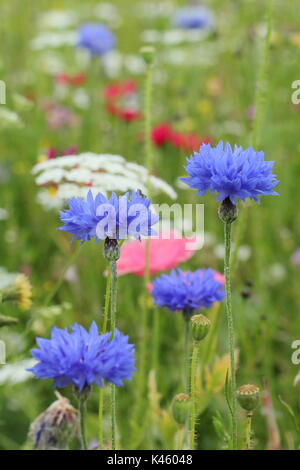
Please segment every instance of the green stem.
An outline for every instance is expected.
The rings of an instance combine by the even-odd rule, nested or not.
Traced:
[[[110,320],[111,332],[111,338],[113,339],[114,337],[116,321],[117,297],[117,276],[116,261],[110,261],[111,279],[111,295],[110,310],[111,316]],[[111,384],[111,424],[112,446],[112,450],[116,450],[116,406],[115,389],[115,385]]]
[[[195,450],[195,438],[196,416],[197,414],[196,409],[196,396],[195,392],[196,386],[195,382],[196,380],[196,371],[197,361],[199,349],[199,342],[194,341],[193,348],[191,364],[191,404],[190,427],[190,450]]]
[[[110,309],[111,318],[110,319],[110,328],[112,333],[111,338],[112,340],[114,337],[116,321],[117,298],[117,276],[116,261],[111,261],[110,263],[111,279],[110,283],[111,283],[110,293],[111,298]]]
[[[230,393],[231,415],[232,421],[232,443],[233,449],[237,449],[237,430],[236,407],[236,377],[235,368],[234,345],[234,324],[232,310],[231,288],[230,271],[230,263],[231,241],[231,223],[226,223],[225,221],[224,226],[225,247],[224,268],[225,283],[226,295],[226,312],[228,328],[228,337],[230,360],[230,378],[231,382]]]
[[[145,111],[144,109],[145,117],[144,121],[145,155],[145,159],[146,167],[148,171],[147,190],[147,195],[150,200],[151,196],[151,178],[153,154],[152,151],[151,129],[152,105],[152,99],[153,77],[153,69],[152,65],[148,65],[146,73],[145,88]]]
[[[253,414],[252,412],[248,412],[247,414],[246,421],[246,450],[251,450],[252,448],[251,444],[252,432],[252,418]]]
[[[111,276],[110,269],[108,272],[106,286],[105,298],[105,302],[103,318],[102,330],[102,334],[106,333],[107,329],[108,318],[109,308],[110,295],[111,283]]]
[[[79,398],[78,401],[79,405],[80,421],[80,428],[81,438],[82,448],[83,450],[87,450],[87,445],[85,428],[85,424],[86,406],[86,399],[84,398]]]
[[[112,444],[112,450],[116,450],[116,408],[115,385],[113,384],[111,384],[111,424]]]
[[[102,334],[106,333],[107,329],[108,315],[109,311],[110,295],[111,275],[109,270],[108,272],[106,285],[105,302],[103,318],[102,333]],[[98,428],[99,444],[99,448],[102,449],[103,447],[103,394],[104,392],[103,387],[99,387],[99,400],[98,423]]]
[[[237,265],[237,260],[238,250],[240,246],[245,230],[248,217],[248,211],[246,206],[241,212],[238,218],[235,232],[234,233],[234,247],[232,251],[231,262],[231,272],[234,273]]]
[[[159,336],[160,328],[160,314],[158,310],[159,309],[155,309],[153,313],[152,335],[152,368],[156,373],[156,378],[158,374],[159,362],[159,352],[160,334]]]
[[[189,373],[190,351],[190,319],[189,315],[185,314],[184,315],[184,369],[183,373],[184,381],[184,389],[186,394],[189,394]]]
[[[177,449],[175,450],[182,450],[183,446],[183,442],[184,434],[185,429],[184,426],[180,426],[178,430],[177,443]]]
[[[103,447],[103,387],[99,387],[99,397],[98,416],[98,430],[99,446],[100,451]]]

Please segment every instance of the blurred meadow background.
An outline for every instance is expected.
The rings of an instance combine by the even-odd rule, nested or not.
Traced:
[[[94,319],[100,324],[104,304],[106,263],[102,255],[102,245],[91,242],[78,249],[79,242],[70,243],[70,237],[59,231],[59,203],[56,184],[38,183],[32,169],[39,161],[53,160],[59,155],[89,152],[106,155],[109,168],[109,154],[120,155],[129,162],[145,165],[144,127],[144,95],[146,67],[140,52],[141,46],[152,45],[156,50],[153,71],[152,121],[153,175],[166,181],[178,195],[175,201],[164,190],[152,195],[153,203],[205,203],[205,244],[189,259],[179,264],[182,269],[211,268],[223,272],[223,228],[217,214],[217,204],[213,196],[197,197],[195,192],[177,181],[184,174],[185,159],[204,141],[215,143],[221,140],[246,147],[255,141],[255,149],[264,151],[266,159],[275,161],[274,171],[280,181],[278,197],[263,198],[260,205],[246,203],[244,226],[234,225],[234,240],[239,236],[232,282],[238,356],[237,384],[252,383],[260,387],[262,398],[253,419],[255,449],[298,449],[300,444],[300,413],[298,367],[292,363],[292,342],[300,338],[300,253],[299,180],[300,176],[299,107],[291,102],[292,83],[300,77],[300,0],[273,0],[272,32],[266,45],[268,6],[267,0],[207,0],[205,4],[214,21],[210,28],[191,29],[174,26],[174,16],[178,8],[195,5],[192,1],[102,1],[0,0],[1,34],[0,79],[6,83],[6,104],[0,104],[0,289],[13,283],[17,272],[26,274],[32,286],[32,303],[28,309],[9,301],[1,304],[1,315],[17,318],[18,324],[0,327],[0,339],[6,343],[6,364],[0,366],[0,449],[31,449],[33,444],[27,437],[30,423],[56,399],[50,381],[38,381],[25,371],[36,336],[49,337],[52,326],[64,327],[77,321],[87,328]],[[119,276],[118,326],[136,346],[137,370],[143,354],[144,370],[117,392],[118,446],[124,449],[176,449],[178,429],[170,410],[172,398],[182,391],[181,374],[183,355],[183,321],[181,315],[153,307],[150,298],[145,329],[141,314],[141,299],[145,295],[143,277],[129,273]],[[214,331],[204,371],[204,388],[199,395],[198,449],[225,449],[229,422],[224,386],[228,364],[225,307],[223,302],[207,313],[213,319]],[[104,56],[92,58],[76,45],[76,31],[81,24],[92,21],[106,25],[116,37],[115,49]],[[88,406],[88,441],[97,442],[98,391],[94,388]],[[109,393],[104,393],[104,437],[109,448]],[[239,407],[240,448],[242,447],[245,412]],[[137,388],[142,388],[142,399],[137,410]],[[255,103],[263,111],[255,122]],[[62,394],[73,400],[71,390],[63,389]]]

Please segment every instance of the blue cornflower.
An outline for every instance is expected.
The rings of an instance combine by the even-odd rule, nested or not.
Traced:
[[[116,329],[114,338],[110,339],[111,333],[99,335],[97,326],[94,321],[90,327],[89,331],[77,324],[65,329],[52,328],[50,339],[36,338],[38,348],[31,350],[32,356],[39,361],[30,371],[34,373],[37,378],[42,379],[53,378],[54,386],[60,388],[73,384],[80,391],[94,383],[100,387],[104,386],[103,381],[110,382],[118,386],[122,386],[125,379],[131,379],[134,369],[134,346],[128,343],[128,337],[123,335]]]
[[[150,201],[145,197],[141,195],[140,191],[133,191],[129,200],[129,192],[119,197],[113,192],[109,200],[99,192],[94,199],[91,191],[89,191],[86,200],[74,197],[68,200],[69,205],[69,209],[60,212],[60,218],[64,225],[58,229],[73,234],[73,239],[81,240],[82,243],[96,236],[96,241],[107,238],[119,240],[131,237],[138,239],[143,235],[147,236],[156,234],[150,227],[158,222],[159,218],[150,210]]]
[[[179,8],[176,13],[173,19],[173,23],[175,27],[187,29],[211,29],[214,25],[214,18],[212,12],[208,8],[201,6],[197,6],[193,7],[189,7]]]
[[[199,152],[187,159],[187,163],[186,170],[190,177],[180,178],[192,188],[198,190],[198,195],[204,195],[206,191],[217,192],[217,201],[222,201],[228,198],[234,205],[237,198],[243,200],[248,197],[259,203],[259,196],[266,195],[279,195],[273,189],[279,182],[274,174],[272,174],[273,161],[264,161],[264,152],[261,151],[257,152],[251,147],[245,150],[241,147],[235,146],[233,150],[228,142],[225,146],[222,141],[214,148],[209,144],[203,144],[200,148]]]
[[[225,293],[223,287],[223,283],[218,278],[218,274],[211,269],[200,269],[193,272],[184,272],[179,268],[171,271],[169,274],[163,274],[153,281],[151,293],[155,304],[160,307],[166,307],[172,311],[181,311],[190,315],[195,310],[203,308],[209,308],[214,302],[223,300]]]
[[[94,56],[99,55],[103,55],[110,51],[114,48],[116,41],[115,37],[111,31],[105,26],[99,23],[87,23],[80,26],[78,30],[78,46],[85,48]]]

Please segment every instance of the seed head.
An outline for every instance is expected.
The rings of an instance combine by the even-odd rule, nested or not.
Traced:
[[[245,384],[238,388],[236,393],[237,399],[238,400],[241,407],[247,411],[253,411],[257,405],[258,404],[260,391],[258,387],[254,385],[250,384]]]

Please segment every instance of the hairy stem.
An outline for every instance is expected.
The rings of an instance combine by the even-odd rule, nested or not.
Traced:
[[[156,378],[158,374],[159,362],[159,353],[160,333],[159,335],[160,329],[160,313],[156,307],[153,313],[152,335],[152,368],[156,373]]]
[[[102,449],[103,447],[103,394],[104,392],[103,387],[99,387],[99,391],[98,426],[99,448]],[[109,311],[110,295],[110,282],[111,276],[110,271],[109,269],[108,273],[106,285],[105,304],[104,309],[102,329],[102,334],[106,333],[107,329],[108,315]]]
[[[177,449],[175,450],[182,450],[183,446],[183,441],[185,429],[185,427],[180,425],[180,426],[177,433]]]
[[[115,388],[116,388],[114,384],[111,384],[111,391],[110,389],[111,395],[111,431],[112,439],[111,443],[112,447],[112,450],[116,450],[116,399],[115,392],[116,392]]]
[[[236,394],[235,396],[236,386],[235,359],[234,354],[234,325],[232,309],[231,288],[230,265],[231,241],[231,223],[226,223],[225,221],[224,226],[225,247],[224,268],[225,283],[226,295],[226,311],[228,330],[228,337],[230,361],[230,379],[231,383],[230,392],[231,416],[232,420],[232,445],[233,449],[237,449],[237,430],[236,407]]]
[[[151,133],[152,117],[152,100],[153,78],[153,69],[152,65],[148,65],[147,67],[145,85],[145,108],[144,113],[145,117],[144,122],[144,128],[145,150],[145,165],[148,171],[147,191],[147,195],[150,200],[151,196],[151,178],[153,156],[152,147]]]
[[[80,418],[80,431],[82,447],[83,450],[87,450],[87,446],[86,435],[85,426],[86,406],[86,399],[84,398],[80,398],[78,399]]]
[[[116,261],[110,261],[111,279],[111,295],[110,310],[111,316],[110,320],[111,330],[111,338],[114,339],[116,320],[117,298],[117,278]],[[115,385],[111,384],[111,424],[112,446],[112,450],[116,450],[116,404],[115,389]]]
[[[110,298],[111,280],[111,276],[110,269],[108,272],[106,284],[105,301],[103,317],[102,330],[102,334],[106,333],[107,332],[107,328],[109,309]]]
[[[195,391],[196,387],[195,380],[196,382],[196,371],[197,361],[199,349],[199,342],[195,341],[193,345],[193,348],[191,364],[191,403],[190,426],[190,450],[195,450],[195,440],[196,434],[195,436],[196,420],[196,395]]]
[[[186,394],[189,394],[189,374],[190,352],[190,319],[189,315],[184,314],[184,368],[183,375],[184,389]]]
[[[253,414],[252,412],[248,412],[247,414],[246,421],[246,450],[251,450],[252,448],[251,442],[252,436],[252,418]]]
[[[111,299],[110,306],[110,328],[112,333],[111,338],[112,339],[114,338],[116,323],[117,298],[117,276],[116,261],[111,261],[110,263],[111,279],[110,284],[111,282],[110,295]]]

